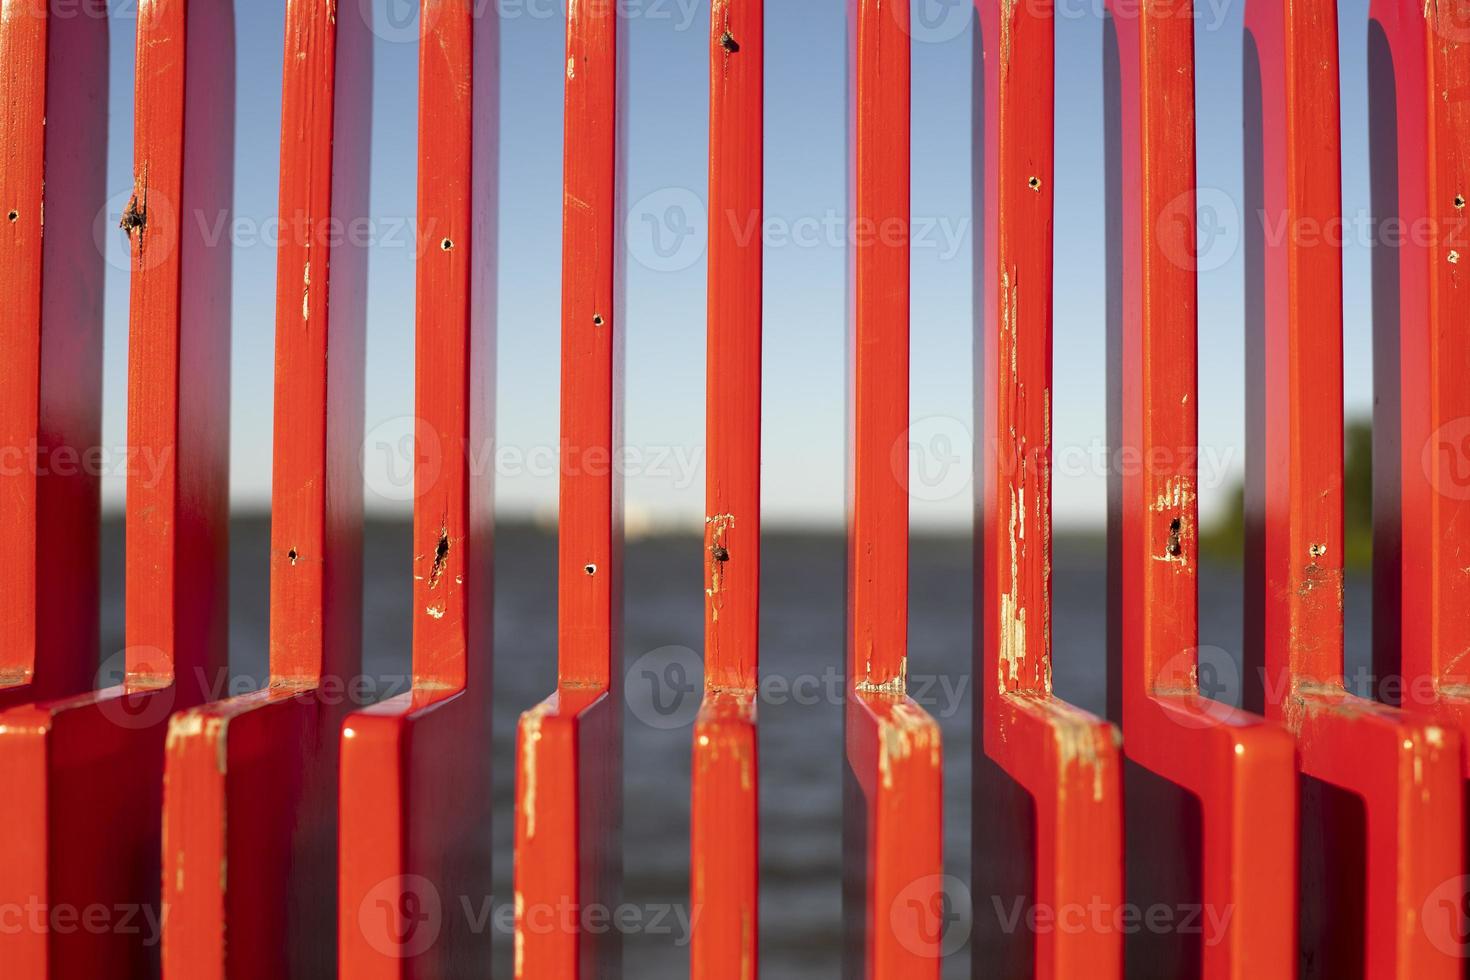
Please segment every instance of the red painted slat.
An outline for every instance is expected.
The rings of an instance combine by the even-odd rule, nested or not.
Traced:
[[[562,293],[561,456],[558,559],[558,684],[556,693],[521,717],[517,736],[516,895],[515,976],[520,977],[619,977],[620,936],[616,929],[585,931],[558,909],[616,908],[621,888],[621,681],[620,672],[622,585],[621,473],[615,462],[621,450],[623,317],[620,176],[622,172],[623,85],[621,5],[576,3],[568,7],[565,85]]]
[[[1188,0],[1167,0],[1147,5],[1112,4],[1119,56],[1122,328],[1121,349],[1122,441],[1116,458],[1125,462],[1121,480],[1121,666],[1123,726],[1128,757],[1192,793],[1200,804],[1202,901],[1227,927],[1200,948],[1202,977],[1243,980],[1296,975],[1297,784],[1294,742],[1286,729],[1201,695],[1198,682],[1198,383],[1195,203],[1194,25]],[[1149,851],[1130,855],[1130,862],[1154,865],[1194,859],[1189,854],[1172,858]],[[1130,810],[1130,821],[1182,821],[1193,816]],[[1190,963],[1130,964],[1129,968],[1182,973],[1195,968]]]
[[[493,432],[494,325],[499,51],[497,8],[464,0],[424,0],[420,12],[418,256],[416,286],[416,442],[413,579],[413,680],[411,692],[350,715],[343,725],[340,788],[338,943],[340,976],[356,978],[477,976],[488,970],[490,934],[462,912],[490,898],[490,745],[493,467],[480,464]]]
[[[205,217],[229,214],[233,187],[234,29],[232,5],[224,0],[149,0],[138,8],[134,193],[123,224],[131,240],[132,288],[129,363],[126,676],[123,686],[70,699],[14,708],[0,717],[0,783],[6,786],[4,822],[26,832],[0,845],[0,903],[39,904],[63,915],[91,907],[130,909],[145,922],[161,919],[159,869],[163,749],[166,719],[172,709],[196,704],[226,676],[226,514],[227,502],[230,251],[207,242]],[[157,936],[149,929],[57,929],[6,934],[8,976],[97,978],[148,975],[158,967]]]
[[[864,883],[846,898],[846,975],[870,977],[938,977],[942,951],[934,936],[943,886],[942,742],[939,727],[908,695],[908,498],[911,43],[908,7],[875,0],[852,0],[849,4],[850,220],[852,226],[849,364],[848,626],[846,744],[848,790],[844,808],[845,876]]]
[[[705,694],[694,732],[691,829],[691,908],[701,910],[691,944],[691,977],[754,979],[758,969],[758,761],[755,723],[758,680],[760,524],[762,240],[739,231],[759,226],[763,213],[764,0],[715,0],[710,17],[710,148],[708,297],[706,526],[704,539],[705,629]]]
[[[344,232],[367,215],[371,86],[371,36],[364,18],[335,18],[333,4],[292,0],[286,11],[277,302],[276,426],[272,520],[270,682],[265,690],[180,712],[171,719],[165,762],[163,896],[169,914],[162,947],[164,976],[186,978],[332,976],[335,969],[337,776],[341,722],[361,671],[361,477],[357,458],[362,439],[366,251]]]
[[[1465,97],[1470,88],[1470,5],[1448,2],[1430,13],[1379,1],[1372,17],[1382,31],[1392,61],[1374,67],[1386,72],[1394,105],[1391,128],[1374,134],[1384,144],[1373,164],[1397,171],[1395,216],[1404,234],[1395,237],[1398,334],[1389,343],[1397,341],[1400,467],[1388,477],[1397,484],[1398,511],[1385,507],[1375,512],[1375,519],[1390,525],[1401,567],[1394,570],[1402,599],[1395,649],[1402,704],[1410,710],[1430,714],[1470,738],[1470,682],[1463,656],[1470,647],[1470,580],[1463,555],[1470,541],[1470,391],[1463,374],[1470,342],[1464,329],[1470,305],[1459,263],[1470,258],[1465,204],[1470,195],[1470,111]],[[1470,757],[1465,758],[1465,774],[1470,777]]]
[[[1458,976],[1462,964],[1427,935],[1420,918],[1433,889],[1462,868],[1463,810],[1459,736],[1453,730],[1348,694],[1343,685],[1343,469],[1342,272],[1340,242],[1330,233],[1341,212],[1337,10],[1331,0],[1298,0],[1286,5],[1253,3],[1247,9],[1247,31],[1259,56],[1261,104],[1245,109],[1260,116],[1264,235],[1264,374],[1253,397],[1265,399],[1262,485],[1265,581],[1251,584],[1264,594],[1265,697],[1269,714],[1297,732],[1299,767],[1308,776],[1361,798],[1367,839],[1344,844],[1367,860],[1363,889],[1366,920],[1363,948],[1343,947],[1341,923],[1304,911],[1302,960],[1328,963],[1343,955],[1368,978]],[[1303,848],[1324,851],[1329,868],[1337,859],[1330,841],[1344,833],[1339,812],[1328,810],[1303,826]],[[1334,897],[1317,894],[1318,881],[1303,881],[1303,898],[1309,904]]]
[[[1030,795],[1034,809],[1031,899],[1043,915],[1062,915],[1073,909],[1119,910],[1123,899],[1122,808],[1118,735],[1112,726],[1054,697],[1051,686],[1051,410],[1053,162],[1054,158],[1054,10],[1049,2],[1025,4],[997,1],[980,4],[984,52],[984,267],[976,293],[984,298],[982,381],[977,381],[978,413],[983,420],[984,492],[978,514],[978,666],[984,753]],[[1031,962],[1036,977],[1118,977],[1122,966],[1122,936],[1117,929],[1025,929],[1004,939],[1019,960]],[[976,892],[986,895],[996,853],[1026,848],[1023,840],[985,839],[975,843]],[[977,778],[976,811],[998,805],[983,795],[984,782]],[[1005,894],[1007,903],[1024,896]]]
[[[81,693],[92,688],[98,628],[99,474],[107,459],[100,444],[103,258],[92,237],[92,220],[104,205],[107,128],[108,60],[106,21],[100,17],[50,16],[49,6],[29,0],[0,2],[0,214],[0,279],[6,299],[0,306],[0,362],[7,366],[0,389],[0,519],[0,564],[4,577],[0,595],[0,707]]]

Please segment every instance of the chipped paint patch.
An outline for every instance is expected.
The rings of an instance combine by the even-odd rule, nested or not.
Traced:
[[[710,613],[712,620],[718,621],[721,608],[723,604],[721,600],[725,587],[725,574],[724,567],[730,558],[726,537],[729,530],[736,521],[734,514],[723,514],[706,517],[708,546],[706,551],[710,570],[709,580],[710,584],[706,591],[707,597],[712,600],[710,604]]]
[[[881,783],[885,789],[893,789],[893,773],[895,764],[909,758],[917,753],[928,752],[930,764],[936,768],[941,765],[941,737],[937,727],[927,714],[913,704],[906,701],[892,705],[888,716],[880,719],[878,737],[878,764]]]
[[[1107,761],[1099,749],[1097,740],[1098,722],[1090,716],[1063,702],[1048,700],[1048,704],[1054,720],[1052,727],[1058,760],[1058,769],[1062,773],[1075,768],[1091,774],[1093,803],[1102,803],[1106,787]],[[1118,734],[1114,728],[1111,734],[1115,740]],[[1065,780],[1060,784],[1065,792]]]
[[[550,702],[544,702],[522,715],[520,723],[522,738],[521,772],[523,791],[521,808],[528,840],[535,839],[537,819],[537,761],[539,745],[543,737],[543,722],[551,708]]]
[[[524,931],[525,903],[524,895],[518,889],[514,894],[514,915],[516,927],[514,931],[514,977],[519,978],[524,977],[525,961],[525,935]]]
[[[303,276],[302,305],[302,318],[304,322],[309,320],[310,316],[311,263],[309,260],[304,263]],[[308,242],[307,248],[311,247]]]

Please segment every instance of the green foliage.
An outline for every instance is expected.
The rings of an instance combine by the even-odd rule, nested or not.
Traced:
[[[1346,424],[1344,477],[1345,485],[1345,564],[1351,570],[1366,569],[1372,561],[1372,424],[1370,419],[1355,419]],[[1201,531],[1201,550],[1207,556],[1239,562],[1243,560],[1245,524],[1244,505],[1244,486],[1238,483],[1232,492],[1230,504],[1216,522]]]

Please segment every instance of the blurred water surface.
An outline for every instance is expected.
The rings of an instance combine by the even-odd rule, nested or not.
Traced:
[[[761,974],[769,980],[840,976],[841,896],[842,715],[839,699],[844,638],[844,543],[840,536],[773,533],[763,539],[760,742],[762,837]],[[702,547],[694,536],[633,540],[626,549],[625,898],[644,927],[626,938],[626,975],[632,980],[687,977],[690,741],[703,627]],[[969,881],[970,746],[973,717],[971,539],[959,536],[914,538],[911,566],[910,688],[941,724],[944,736],[947,871]],[[518,714],[550,693],[555,683],[555,535],[528,525],[500,526],[496,537],[495,843],[497,907],[511,903],[514,726]],[[1055,692],[1100,714],[1105,702],[1106,558],[1101,538],[1059,536],[1054,547]],[[365,670],[386,694],[402,687],[409,665],[410,526],[405,522],[371,522],[365,531]],[[247,689],[265,676],[268,629],[268,518],[240,518],[231,525],[231,664],[237,689]],[[1242,584],[1240,567],[1206,563],[1201,570],[1201,643],[1218,649],[1223,667],[1239,659]],[[123,648],[122,526],[115,520],[104,525],[103,659]],[[1346,607],[1349,669],[1366,666],[1370,632],[1365,581],[1351,577]],[[969,977],[969,947],[963,947],[946,961],[945,978]],[[511,937],[497,936],[495,976],[511,975]],[[1232,701],[1239,691],[1225,683],[1214,694]],[[992,904],[976,895],[976,914],[989,914]]]

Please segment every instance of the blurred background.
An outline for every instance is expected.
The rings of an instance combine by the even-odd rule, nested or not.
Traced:
[[[763,969],[772,978],[837,975],[840,926],[841,694],[844,630],[846,0],[767,3],[766,204],[763,689],[761,713]],[[701,651],[707,103],[708,0],[622,0],[630,43],[627,370],[627,559],[626,896],[650,924],[627,939],[629,977],[678,977],[686,971],[689,745]],[[971,122],[976,25],[970,0],[914,0],[912,334],[911,687],[945,729],[947,865],[961,883],[969,879],[973,454],[973,214]],[[503,18],[497,478],[496,904],[509,903],[514,718],[554,688],[562,97],[566,0],[475,0]],[[1057,103],[1055,375],[1055,678],[1057,694],[1100,713],[1104,701],[1106,440],[1105,426],[1102,0],[1057,0]],[[406,436],[412,415],[417,0],[340,0],[342,16],[369,17],[375,32],[372,241],[365,451],[367,664],[384,694],[400,689],[408,666],[410,581]],[[1240,73],[1243,0],[1196,0],[1201,374],[1202,638],[1212,695],[1237,699],[1241,599],[1239,489],[1244,459]],[[265,676],[275,261],[283,0],[237,4],[239,98],[235,211],[222,226],[233,250],[231,657],[238,692]],[[1372,412],[1365,47],[1367,0],[1339,2],[1343,95],[1347,413],[1360,421]],[[132,185],[132,56],[138,0],[112,3],[110,205],[95,227],[108,261],[104,429],[107,446],[126,445],[127,248],[117,223]],[[1369,648],[1366,515],[1372,464],[1361,421],[1349,434],[1349,678],[1363,685]],[[104,661],[122,649],[122,473],[106,478]],[[968,976],[968,946],[958,943],[945,976]],[[510,968],[509,935],[497,942],[498,974]],[[976,895],[975,915],[996,912]]]

